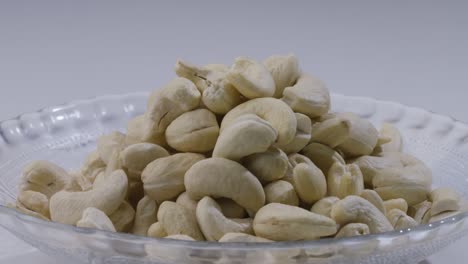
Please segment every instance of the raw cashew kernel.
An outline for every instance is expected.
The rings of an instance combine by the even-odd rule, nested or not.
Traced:
[[[227,80],[244,96],[251,99],[262,97],[270,97],[274,95],[275,91],[275,83],[268,69],[262,64],[250,58],[244,57],[237,57],[234,63],[231,67],[226,77]]]
[[[190,198],[190,197],[187,192],[183,192],[183,193],[179,195],[176,201],[176,203],[182,206],[191,211],[195,214],[196,209],[198,202]]]
[[[403,165],[400,159],[397,155],[392,155],[390,156],[379,157],[373,156],[362,156],[353,161],[353,163],[359,166],[364,177],[364,181],[367,186],[372,186],[372,182],[373,178],[379,171],[387,168],[402,169]]]
[[[337,231],[337,227],[335,221],[322,215],[316,214],[301,208],[293,206],[276,203],[271,203],[261,208],[257,213],[254,219],[253,226],[256,235],[264,238],[276,241],[312,240],[327,236],[334,235]]]
[[[27,209],[42,215],[47,218],[51,217],[50,216],[49,209],[49,200],[47,196],[45,194],[33,191],[23,191],[19,193],[17,200],[21,205]]]
[[[275,241],[248,234],[242,233],[227,233],[217,242],[228,243],[270,243]]]
[[[131,145],[144,142],[156,144],[162,146],[166,146],[166,141],[164,133],[157,133],[147,132],[152,128],[148,126],[152,125],[152,121],[148,119],[146,115],[140,115],[135,117],[128,122],[127,129],[127,135],[125,141],[125,145]]]
[[[150,226],[157,221],[157,215],[158,209],[156,201],[152,200],[149,196],[144,196],[139,202],[136,209],[135,216],[134,224],[132,230],[132,234],[137,235],[143,236],[147,235]]]
[[[303,114],[295,113],[297,121],[297,127],[296,134],[293,140],[288,144],[281,146],[281,148],[284,152],[288,154],[292,153],[296,153],[302,150],[306,146],[307,146],[311,138],[312,123],[309,117]]]
[[[7,204],[7,207],[14,209],[24,214],[40,219],[46,221],[50,221],[50,219],[43,215],[31,210],[24,207],[21,203],[17,202],[16,204]]]
[[[112,222],[114,227],[117,232],[128,232],[132,228],[135,217],[135,211],[133,208],[131,204],[126,201],[124,201],[113,213],[109,215],[109,218]]]
[[[394,228],[395,230],[408,228],[417,226],[418,224],[414,219],[409,216],[404,212],[398,209],[392,209],[388,212],[387,213],[387,217],[390,222]]]
[[[64,189],[68,185],[71,180],[71,176],[62,168],[54,164],[47,161],[36,161],[31,163],[25,167],[20,182],[19,191],[29,191],[27,190],[35,191],[41,193],[45,195],[49,198],[56,193]]]
[[[390,142],[381,145],[380,148],[382,152],[401,152],[402,150],[402,137],[399,130],[394,126],[391,124],[387,123],[383,123],[380,130],[380,135],[384,137],[387,137],[391,139]]]
[[[360,195],[364,189],[364,185],[363,176],[358,166],[353,164],[344,165],[338,162],[333,165],[330,169],[327,176],[328,195],[334,196],[338,197],[342,199],[350,195]]]
[[[113,224],[106,214],[100,210],[92,207],[91,207],[84,210],[81,219],[77,222],[76,226],[79,227],[88,228],[92,228],[107,231],[116,232],[115,228],[114,228]]]
[[[195,216],[191,211],[180,205],[174,202],[168,201],[164,201],[160,206],[157,215],[157,219],[161,224],[168,235],[187,235],[193,238],[198,241],[204,240],[203,234],[200,229]]]
[[[171,122],[165,133],[168,144],[175,149],[182,152],[205,152],[213,150],[219,135],[219,126],[215,115],[207,109],[199,109],[184,113]]]
[[[337,117],[335,118],[327,119],[327,120],[313,124],[311,130],[311,135],[310,142],[314,142],[323,144],[328,146],[334,148],[348,140],[350,133],[350,122],[344,119]]]
[[[175,235],[171,235],[164,237],[167,239],[179,240],[188,241],[196,241],[195,239],[187,235],[179,234]]]
[[[385,204],[381,197],[378,194],[378,193],[373,190],[367,189],[366,189],[361,192],[360,196],[365,199],[371,203],[377,208],[384,214],[387,212]]]
[[[222,158],[209,158],[198,162],[191,167],[185,174],[185,186],[190,197],[195,200],[199,200],[206,196],[219,197],[223,197],[231,199],[241,206],[248,210],[257,211],[265,204],[265,194],[261,184],[256,177],[245,168],[237,162]]]
[[[386,212],[390,212],[393,209],[398,209],[406,213],[408,212],[408,204],[405,199],[400,198],[396,198],[398,199],[392,199],[384,201],[384,206],[386,210]]]
[[[144,187],[145,193],[157,202],[161,202],[175,198],[181,193],[185,191],[184,180],[184,176],[191,167],[199,161],[205,159],[204,155],[191,153],[179,153],[170,156],[158,159],[150,163],[144,170],[141,177]]]
[[[138,143],[129,146],[124,149],[120,154],[120,156],[123,167],[127,168],[129,174],[128,176],[135,180],[140,179],[142,172],[148,164],[157,159],[160,158],[169,156],[169,153],[162,147],[158,145],[150,143]]]
[[[431,192],[429,197],[432,202],[431,213],[433,215],[437,215],[443,212],[450,211],[459,211],[460,209],[461,195],[455,190],[451,188],[446,188],[442,187],[436,189]]]
[[[118,132],[111,132],[113,133],[103,135],[98,138],[97,143],[97,149],[99,156],[101,159],[105,164],[109,164],[109,162],[114,151],[119,151],[119,152],[124,148],[126,136],[122,133]]]
[[[90,190],[93,186],[93,184],[88,178],[81,174],[81,172],[70,172],[69,174],[71,178],[70,182],[68,184],[65,188],[64,190],[71,191],[86,191]]]
[[[80,171],[82,175],[89,179],[92,184],[99,172],[106,168],[106,164],[102,160],[97,150],[92,152],[88,155],[84,164],[81,168]]]
[[[325,196],[327,192],[327,182],[325,176],[322,171],[311,162],[307,163],[300,163],[296,165],[293,169],[293,174],[292,178],[294,187],[297,193],[301,200],[307,203],[313,203],[319,200]],[[304,156],[305,159],[309,159],[308,158]]]
[[[217,241],[223,236],[227,233],[235,232],[236,233],[248,233],[252,231],[252,224],[251,220],[243,223],[236,222],[228,218],[221,213],[221,208],[217,202],[211,198],[207,196],[200,200],[197,206],[196,212],[196,216],[201,229],[205,238],[209,241]]]
[[[147,235],[148,237],[157,238],[163,238],[168,236],[168,235],[164,229],[164,228],[160,222],[156,222],[149,227]]]
[[[214,113],[219,114],[225,114],[238,105],[244,101],[244,97],[239,93],[235,87],[225,80],[217,83],[211,83],[209,87],[203,91],[202,97],[202,101],[205,106]]]
[[[180,77],[188,79],[193,82],[200,91],[201,92],[205,91],[209,87],[214,83],[219,82],[224,79],[228,71],[229,70],[227,66],[220,64],[212,64],[200,67],[186,61],[177,60],[175,68],[175,73]]]
[[[369,228],[371,234],[386,232],[394,230],[391,224],[382,212],[376,207],[371,203],[363,198],[354,195],[350,195],[341,200],[337,202],[333,205],[331,213],[331,217],[339,224],[343,226],[350,223],[360,223],[367,224]]]
[[[329,197],[325,197],[314,203],[310,210],[311,212],[325,216],[331,218],[331,212],[333,205],[339,201],[341,200],[337,197],[333,196],[327,196]]]
[[[304,114],[312,118],[321,116],[329,111],[330,107],[330,95],[328,89],[322,81],[315,77],[306,74],[302,74],[297,81],[295,85],[285,88],[283,92],[283,96],[282,100],[288,104],[294,111]]]
[[[297,195],[293,185],[286,181],[279,180],[271,183],[265,186],[264,189],[266,197],[266,203],[278,203],[290,205],[295,206],[299,206],[299,199]]]
[[[409,207],[408,210],[408,215],[412,217],[418,224],[424,224],[428,223],[424,220],[429,220],[430,216],[430,212],[432,205],[433,204],[429,201],[425,201],[423,202]]]
[[[335,236],[335,238],[343,238],[348,237],[361,236],[370,234],[370,232],[369,228],[366,224],[360,223],[351,223],[342,227]]]
[[[338,162],[342,164],[346,164],[342,156],[338,152],[326,145],[318,143],[309,143],[306,147],[302,149],[302,154],[309,158],[315,165],[321,169],[324,174],[327,174],[332,165],[336,162]]]
[[[270,147],[267,151],[260,153],[253,154],[246,157],[242,160],[245,167],[251,172],[262,182],[266,183],[274,181],[283,178],[288,168],[288,158],[286,154],[280,149],[275,147]]]
[[[276,98],[280,98],[283,94],[284,89],[295,84],[301,73],[299,66],[298,60],[296,56],[292,54],[286,55],[274,55],[267,58],[262,62],[270,73],[275,83],[275,92],[272,96]]]

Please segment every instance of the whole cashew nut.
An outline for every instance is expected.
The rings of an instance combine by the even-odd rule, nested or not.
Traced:
[[[408,209],[408,204],[405,199],[400,198],[396,198],[398,199],[393,199],[387,200],[383,202],[386,212],[389,212],[394,209],[398,209],[404,212],[405,213],[407,213]]]
[[[64,189],[68,185],[71,180],[71,176],[62,168],[54,164],[47,161],[35,161],[26,166],[23,172],[20,182],[19,191],[35,191],[41,193],[45,195],[49,198],[56,193]]]
[[[118,209],[108,216],[110,217],[109,218],[112,222],[114,227],[117,232],[128,232],[132,228],[135,217],[135,211],[132,206],[131,204],[126,201],[125,201],[117,208]]]
[[[157,238],[163,238],[168,236],[168,235],[164,229],[164,228],[160,222],[156,222],[149,227],[147,235],[148,237]]]
[[[164,201],[160,206],[157,214],[157,218],[162,225],[164,229],[168,235],[187,235],[193,238],[198,241],[204,240],[204,237],[201,231],[197,222],[196,216],[190,211],[182,206],[174,202],[168,201]]]
[[[296,153],[302,150],[308,144],[311,139],[312,123],[311,119],[307,116],[299,113],[295,113],[297,121],[297,127],[296,134],[293,140],[288,144],[280,147],[286,154]]]
[[[337,117],[329,119],[319,122],[312,125],[310,142],[314,142],[323,144],[328,146],[334,148],[348,140],[350,133],[350,123],[345,119]]]
[[[307,203],[313,203],[319,200],[325,196],[327,192],[327,182],[325,177],[321,170],[312,163],[310,164],[304,163],[300,163],[295,166],[293,170],[293,174],[292,178],[294,187],[297,193],[301,200]]]
[[[177,198],[176,203],[182,206],[191,211],[195,214],[196,208],[198,203],[199,202],[192,199],[191,199],[187,192],[182,192]]]
[[[343,164],[346,164],[343,158],[340,154],[330,147],[323,144],[317,143],[311,143],[302,149],[302,154],[309,158],[315,165],[321,169],[324,174],[327,174],[332,165],[336,162]]]
[[[77,222],[76,226],[79,227],[88,228],[92,228],[107,231],[116,232],[115,228],[114,228],[113,224],[106,214],[100,210],[92,207],[91,207],[84,210],[81,219]]]
[[[351,223],[342,227],[335,236],[335,238],[343,238],[348,237],[361,236],[370,234],[370,232],[369,228],[366,224],[360,223]]]
[[[124,148],[125,144],[126,135],[122,133],[118,132],[111,132],[113,133],[103,135],[98,138],[97,143],[97,149],[99,156],[101,159],[105,164],[109,164],[109,162],[113,153],[113,152],[117,151],[119,152]]]
[[[274,181],[283,178],[288,168],[288,158],[286,154],[280,149],[275,147],[270,147],[267,151],[260,153],[253,154],[246,157],[242,160],[245,167],[251,172],[262,182],[266,183]]]
[[[231,160],[220,158],[209,158],[198,162],[189,169],[185,175],[185,185],[189,196],[195,200],[199,200],[206,196],[219,197],[223,197],[231,199],[241,206],[248,210],[255,212],[265,204],[265,194],[261,184],[256,177],[240,164]]]
[[[139,115],[129,121],[127,127],[127,135],[125,141],[126,145],[131,145],[144,142],[153,143],[162,146],[166,146],[167,144],[164,133],[149,133],[148,130],[152,128],[148,126],[153,123],[144,115]]]
[[[127,168],[129,177],[135,180],[140,180],[142,172],[147,165],[156,159],[169,156],[169,154],[166,149],[158,145],[150,143],[138,143],[129,146],[124,149],[120,154],[120,156],[123,167]]]
[[[402,169],[403,165],[400,158],[396,155],[388,155],[383,157],[379,156],[362,156],[353,161],[353,163],[359,166],[364,177],[364,181],[367,186],[372,186],[372,181],[374,176],[381,170],[388,168],[397,168]]]
[[[295,84],[301,73],[299,66],[298,60],[296,56],[292,54],[286,55],[274,55],[267,58],[262,62],[270,73],[275,83],[275,92],[272,96],[276,98],[280,98],[283,94],[284,89]]]
[[[353,164],[344,165],[338,162],[337,161],[330,169],[327,176],[328,195],[335,196],[340,198],[344,198],[350,195],[360,195],[364,189],[364,182],[362,173],[357,165]]]
[[[22,206],[27,209],[42,215],[47,218],[51,217],[50,216],[49,209],[49,200],[47,196],[45,194],[33,191],[23,191],[18,194],[17,202]]]
[[[157,221],[157,215],[158,209],[156,201],[152,200],[149,196],[144,196],[138,203],[135,214],[134,224],[132,230],[132,234],[137,235],[143,236],[147,235],[150,226]]]
[[[286,181],[279,180],[279,181],[272,182],[265,186],[264,189],[266,197],[266,203],[278,203],[290,205],[295,206],[299,206],[299,199],[297,195],[293,185]]]
[[[385,203],[375,190],[366,189],[361,192],[360,196],[365,199],[371,203],[377,208],[384,214],[386,214],[387,210],[386,209]]]
[[[313,204],[310,211],[314,213],[318,214],[331,218],[331,211],[334,204],[341,200],[337,197],[333,196],[329,196],[321,199]]]

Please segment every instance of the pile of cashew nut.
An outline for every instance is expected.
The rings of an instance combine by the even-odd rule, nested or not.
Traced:
[[[455,190],[448,188],[432,188],[431,170],[417,158],[402,152],[402,138],[397,128],[385,122],[379,130],[371,123],[355,114],[330,112],[330,94],[322,81],[301,71],[294,55],[275,55],[260,63],[248,57],[238,57],[230,67],[219,64],[199,66],[179,60],[174,68],[178,77],[150,94],[145,113],[130,120],[126,134],[115,132],[101,136],[97,142],[97,150],[89,154],[81,169],[70,172],[47,161],[34,161],[24,169],[15,208],[24,213],[46,220],[81,227],[160,238],[202,241],[237,242],[262,242],[308,240],[331,237],[340,238],[385,232],[433,222],[467,211],[468,205]]]

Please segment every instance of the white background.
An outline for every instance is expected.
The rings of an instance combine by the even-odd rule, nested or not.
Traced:
[[[322,78],[333,92],[355,95],[364,95],[418,106],[468,121],[468,28],[468,1],[234,1],[34,1],[0,1],[0,119],[11,118],[21,113],[72,100],[100,95],[155,89],[174,77],[172,69],[177,58],[183,58],[198,64],[216,62],[229,64],[236,56],[247,55],[261,60],[270,54],[294,52],[300,59],[303,69]],[[429,263],[467,263],[462,259],[468,255],[462,244],[468,243],[466,238],[430,259]],[[38,252],[9,259],[18,263],[56,263]],[[15,244],[0,231],[2,253],[5,257]]]

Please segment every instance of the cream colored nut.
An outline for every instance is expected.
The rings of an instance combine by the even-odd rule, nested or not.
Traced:
[[[395,198],[397,199],[392,199],[384,201],[384,206],[386,210],[386,212],[390,212],[393,209],[398,209],[406,213],[408,212],[408,206],[407,201],[401,198]]]
[[[335,221],[322,215],[316,214],[298,207],[276,203],[271,203],[261,208],[255,216],[253,226],[256,235],[265,238],[276,241],[312,240],[322,237],[333,235],[337,232],[337,227]]]
[[[290,205],[295,206],[299,206],[299,199],[297,195],[293,185],[286,181],[279,180],[271,183],[265,186],[264,189],[266,197],[266,203],[278,203]]]
[[[50,219],[45,216],[34,211],[28,209],[18,202],[17,201],[16,205],[7,205],[7,207],[14,209],[21,213],[37,218],[46,221],[50,221]]]
[[[203,155],[191,153],[179,153],[170,156],[158,159],[150,163],[144,170],[142,174],[142,181],[144,185],[144,189],[146,194],[158,202],[161,202],[175,198],[181,193],[185,191],[184,180],[184,176],[189,169],[196,163],[205,158]]]
[[[105,171],[105,176],[103,177],[109,177],[109,175],[118,170],[124,170],[122,163],[122,161],[120,155],[121,151],[117,150],[115,150],[111,155]],[[100,184],[100,183],[97,178],[93,184],[95,186]]]
[[[387,213],[387,217],[390,222],[394,228],[395,230],[408,228],[417,226],[418,224],[414,219],[409,216],[404,212],[398,209],[392,209],[388,212]]]
[[[138,203],[136,210],[134,224],[132,230],[132,234],[136,235],[145,236],[147,235],[150,226],[157,221],[157,216],[158,210],[157,203],[153,199],[148,196],[144,196]]]
[[[109,218],[112,222],[117,232],[128,232],[132,228],[135,217],[135,211],[130,203],[126,201],[125,201],[117,208],[118,209],[108,216],[110,217]]]
[[[175,235],[171,235],[164,237],[167,239],[179,240],[188,241],[196,241],[195,239],[187,235],[179,234]]]
[[[261,184],[256,177],[241,165],[236,162],[227,159],[219,158],[209,158],[198,162],[189,169],[185,175],[185,186],[190,197],[195,200],[199,200],[206,196],[219,197],[223,197],[231,199],[241,206],[248,210],[255,212],[265,204],[265,195]]]
[[[49,200],[45,194],[33,191],[24,191],[20,192],[17,199],[20,204],[27,209],[35,212],[42,215],[47,218],[51,217],[50,216],[49,209]]]
[[[360,223],[367,224],[369,228],[371,234],[393,231],[393,227],[383,213],[371,203],[363,198],[354,195],[350,195],[341,200],[337,202],[333,205],[331,213],[331,217],[339,224],[343,226],[350,223]]]
[[[425,201],[423,202],[409,207],[408,210],[408,215],[412,217],[418,224],[423,224],[428,223],[423,221],[423,219],[429,220],[430,216],[430,210],[433,204],[429,201]]]
[[[387,156],[382,157],[370,156],[362,156],[353,161],[353,163],[359,166],[364,177],[364,181],[367,186],[371,186],[373,178],[379,171],[387,168],[402,169],[403,165],[400,159],[397,155]]]
[[[350,195],[360,195],[364,189],[364,183],[363,176],[358,166],[354,164],[343,165],[337,161],[330,169],[327,176],[328,195],[335,196],[340,198],[344,198]]]
[[[295,84],[301,73],[298,60],[296,56],[292,54],[286,55],[274,55],[269,57],[262,62],[270,73],[275,83],[275,92],[273,97],[278,98],[282,97],[284,89]]]
[[[97,150],[99,155],[101,159],[105,164],[108,164],[114,151],[119,151],[119,152],[124,148],[125,144],[126,135],[122,133],[118,132],[111,132],[113,133],[103,135],[98,138],[97,143]]]
[[[208,109],[217,114],[225,114],[238,105],[244,101],[244,99],[240,93],[229,83],[224,80],[222,82],[216,83],[212,83],[207,89],[203,91],[202,98],[203,103]]]
[[[403,144],[402,143],[402,137],[399,130],[394,126],[391,124],[387,123],[383,123],[380,130],[380,135],[391,139],[390,142],[381,145],[380,147],[382,152],[401,152]]]
[[[78,227],[87,228],[92,228],[107,231],[116,232],[116,230],[108,216],[105,213],[98,209],[91,207],[84,210],[81,219],[77,222],[76,226]]]
[[[432,174],[430,169],[422,162],[408,154],[400,153],[388,153],[387,155],[398,155],[403,165],[403,169],[395,168],[386,168],[377,172],[372,181],[374,189],[385,200],[398,198],[402,198],[406,200],[409,206],[417,204],[426,200],[431,190],[432,180]]]
[[[176,201],[176,203],[182,206],[191,211],[195,214],[196,209],[198,202],[190,198],[190,197],[187,192],[183,192],[183,193],[179,195]]]
[[[331,212],[333,205],[339,201],[341,200],[337,197],[333,196],[329,196],[321,199],[315,203],[312,206],[310,211],[314,213],[318,214],[331,218]]]
[[[248,114],[239,117],[227,128],[222,131],[214,148],[213,157],[227,158],[233,160],[239,160],[242,158],[252,154],[264,152],[269,149],[276,140],[278,135],[276,131],[268,122],[253,114]]]
[[[295,166],[293,170],[293,184],[296,191],[301,200],[307,203],[313,203],[321,199],[326,196],[327,190],[327,182],[325,176],[321,170],[312,163],[300,163]]]
[[[226,243],[270,243],[275,241],[248,234],[242,233],[227,233],[217,242]]]
[[[70,172],[69,174],[71,178],[70,182],[68,184],[65,188],[64,190],[71,191],[86,191],[90,190],[93,186],[93,184],[88,178],[81,174],[81,172]]]
[[[246,157],[242,160],[245,167],[251,172],[262,182],[268,183],[279,179],[283,178],[288,168],[288,158],[286,154],[280,149],[275,147],[270,147],[266,152],[258,153],[250,155]]]
[[[166,149],[158,145],[150,143],[139,143],[128,146],[120,153],[120,156],[123,167],[127,168],[129,173],[129,177],[135,180],[139,180],[142,172],[147,165],[156,159],[169,156],[169,154]]]
[[[25,167],[20,182],[19,191],[29,191],[27,190],[35,191],[41,193],[45,195],[49,198],[56,193],[64,189],[68,185],[71,180],[71,176],[62,168],[50,162],[46,161],[34,161]]]
[[[349,136],[350,132],[350,124],[347,120],[337,117],[335,118],[328,119],[324,121],[316,123],[312,125],[311,133],[311,137],[310,141],[323,144],[333,148],[341,144],[347,140]]]
[[[135,208],[136,208],[138,203],[145,195],[143,185],[144,184],[140,181],[131,181],[128,183],[128,187],[127,198],[128,202]]]
[[[163,136],[166,129],[172,121],[182,114],[197,108],[200,104],[201,98],[201,94],[192,82],[187,79],[178,77],[167,84],[161,89],[156,89],[150,96],[150,97],[144,119],[143,126],[143,141]]]
[[[387,211],[386,210],[385,204],[381,197],[378,194],[378,193],[373,190],[367,189],[366,189],[361,192],[360,196],[365,199],[371,203],[377,208],[384,214],[386,214]]]
[[[312,123],[309,117],[303,114],[297,113],[295,113],[295,114],[297,121],[297,129],[296,134],[293,140],[288,144],[281,147],[284,152],[288,154],[292,153],[296,153],[300,151],[305,147],[307,146],[311,138],[312,124]]]
[[[147,236],[149,237],[156,238],[163,238],[168,236],[168,235],[164,229],[164,228],[160,222],[155,222],[157,223],[152,224],[148,230]]]
[[[335,238],[343,238],[348,237],[361,236],[370,234],[370,232],[369,228],[366,224],[360,223],[351,223],[342,227],[335,236]]]
[[[238,218],[240,219],[245,217],[246,215],[246,210],[235,202],[233,200],[225,198],[220,198],[216,200],[216,201],[221,208],[222,214],[228,218]]]
[[[324,174],[327,174],[332,165],[336,162],[338,162],[342,164],[346,164],[343,158],[340,154],[330,147],[323,144],[317,143],[311,143],[302,149],[302,153],[312,161],[315,165],[321,169]]]
[[[160,205],[158,213],[157,218],[162,225],[164,229],[168,235],[177,235],[179,234],[191,236],[193,238],[198,241],[204,240],[203,235],[198,225],[196,217],[191,211],[178,204],[174,202],[169,201],[165,201]]]
[[[205,152],[213,150],[219,135],[219,126],[215,115],[207,109],[198,109],[184,113],[175,119],[167,128],[165,133],[168,144],[175,149],[182,152]]]
[[[242,95],[250,99],[262,97],[270,97],[274,95],[275,91],[275,83],[268,69],[262,64],[250,58],[243,57],[236,58],[227,75],[226,78]]]
[[[139,115],[129,121],[127,127],[127,136],[125,140],[126,145],[131,145],[144,142],[153,143],[161,146],[165,146],[167,145],[164,133],[152,133],[147,130],[152,128],[148,126],[150,126],[153,122],[144,115]]]
[[[436,189],[431,192],[429,197],[432,202],[431,213],[433,215],[437,215],[443,212],[450,211],[460,211],[461,195],[457,191],[451,188],[442,187]]]
[[[312,118],[321,116],[329,111],[330,107],[330,95],[328,89],[322,81],[315,77],[306,74],[302,74],[297,81],[295,85],[285,88],[283,92],[283,96],[282,100],[288,104],[294,111],[304,114]]]
[[[81,168],[80,171],[82,175],[89,179],[91,183],[95,181],[94,180],[98,174],[98,173],[104,169],[105,169],[106,165],[102,160],[97,150],[92,152],[88,155],[84,164]]]
[[[201,92],[209,88],[212,83],[218,82],[224,79],[229,69],[228,67],[222,64],[211,64],[204,66],[200,67],[186,61],[178,60],[176,61],[175,71],[178,76],[188,79],[194,83]]]
[[[256,99],[250,100],[235,107],[225,115],[221,124],[221,135],[223,130],[227,128],[240,116],[248,114],[254,114],[268,122],[277,132],[278,134],[277,142],[279,147],[290,143],[294,138],[296,134],[297,122],[294,113],[287,104],[278,99],[270,98],[260,98]]]
[[[107,215],[112,214],[121,204],[126,196],[128,183],[126,174],[121,170],[113,172],[106,180],[105,184],[100,185],[95,187],[91,190],[84,192],[77,192],[59,191],[50,198],[50,212],[52,221],[65,224],[75,225],[81,217],[84,210],[90,207],[94,207],[102,211]]]
[[[221,208],[217,202],[213,199],[207,196],[200,200],[197,206],[196,213],[197,220],[200,227],[205,237],[208,241],[217,241],[223,236],[227,233],[235,232],[238,233],[249,233],[249,231],[252,231],[252,224],[251,220],[243,223],[239,223],[232,220],[223,215]]]

